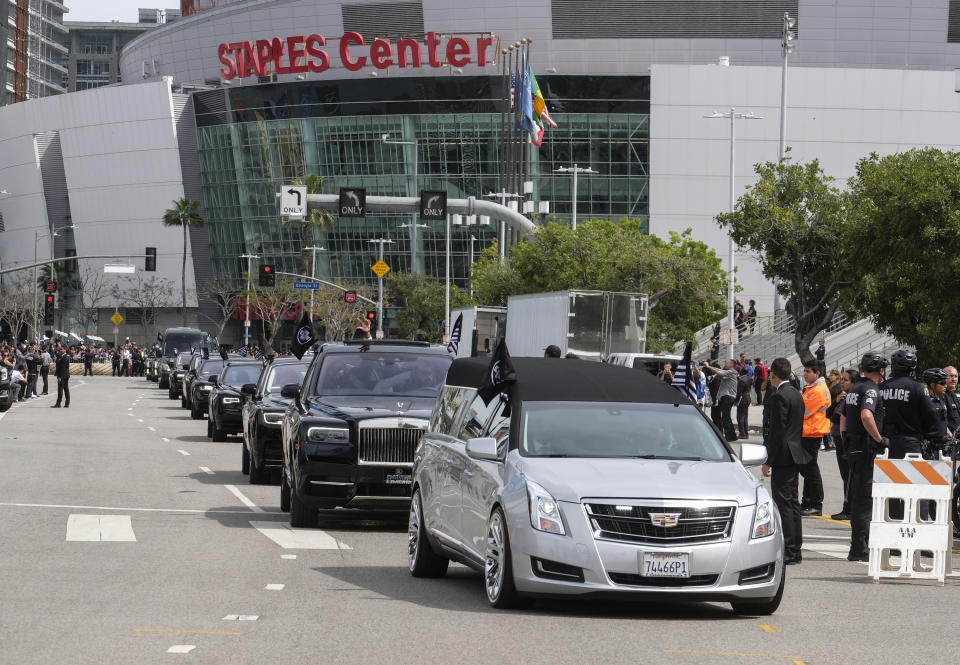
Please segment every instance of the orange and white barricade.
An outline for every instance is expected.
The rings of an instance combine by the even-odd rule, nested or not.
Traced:
[[[950,459],[924,460],[920,454],[909,453],[904,459],[877,458],[874,463],[873,486],[873,507],[869,538],[869,573],[877,583],[880,578],[936,579],[943,586],[947,573],[952,572],[952,531],[951,500],[953,488],[953,468]],[[895,501],[903,502],[903,520],[891,519],[890,506]],[[928,502],[925,511],[933,514],[926,519],[921,519],[921,502]]]

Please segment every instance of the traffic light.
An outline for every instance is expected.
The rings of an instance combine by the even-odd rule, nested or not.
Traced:
[[[374,310],[368,310],[366,313],[366,318],[370,323],[370,327],[371,331],[376,329],[377,312]]]
[[[49,293],[45,295],[44,313],[43,322],[46,325],[54,325],[55,294]]]
[[[145,264],[144,271],[156,271],[157,247],[147,247],[145,251],[146,256],[145,259]]]
[[[260,265],[259,280],[259,286],[275,286],[275,265],[264,264]]]

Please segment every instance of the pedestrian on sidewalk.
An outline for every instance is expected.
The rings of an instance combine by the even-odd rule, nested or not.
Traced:
[[[741,370],[738,381],[737,404],[737,423],[738,435],[740,439],[745,439],[749,437],[748,420],[749,408],[751,404],[751,378],[746,367]]]
[[[817,456],[822,444],[824,436],[829,433],[830,425],[826,412],[832,402],[829,390],[822,375],[822,362],[815,360],[804,362],[803,377],[806,384],[803,390],[804,414],[802,437],[802,446],[811,458],[807,463],[800,466],[798,471],[804,480],[801,507],[801,514],[805,516],[818,516],[822,514],[822,505],[824,496],[822,478],[817,460]]]
[[[717,392],[722,430],[727,441],[729,442],[738,440],[737,433],[733,423],[731,412],[737,397],[738,376],[733,359],[727,359],[722,369],[705,366],[704,371],[718,376],[720,380]]]
[[[120,355],[118,350],[114,349],[112,353],[111,359],[112,371],[112,376],[117,377],[120,373]]]
[[[43,384],[42,395],[48,395],[48,381],[50,366],[53,360],[49,352],[49,346],[45,347],[41,356],[41,363],[40,374]]]
[[[825,349],[825,339],[821,338],[819,341],[818,347],[815,352],[815,356],[818,361],[824,362],[826,350]]]
[[[757,404],[763,404],[763,391],[766,389],[766,385],[769,373],[768,367],[763,364],[761,358],[754,358],[754,388],[757,398]]]
[[[754,299],[750,299],[748,304],[748,308],[746,314],[747,322],[749,326],[750,334],[753,335],[754,333],[757,316],[756,303]]]
[[[92,349],[89,348],[82,350],[84,366],[84,370],[83,377],[88,375],[93,376],[92,366],[94,359],[95,355]]]
[[[61,402],[64,409],[70,406],[70,393],[69,389],[70,369],[70,358],[62,344],[58,346],[56,354],[56,365],[55,374],[58,381],[58,394],[56,403],[50,408],[61,408]]]
[[[780,357],[774,360],[770,365],[769,416],[769,432],[765,442],[767,450],[767,461],[762,467],[763,476],[771,478],[771,490],[780,514],[783,529],[786,565],[797,564],[802,561],[802,522],[798,497],[799,467],[809,462],[810,457],[802,445],[804,403],[800,394],[789,382],[791,368],[788,359]]]

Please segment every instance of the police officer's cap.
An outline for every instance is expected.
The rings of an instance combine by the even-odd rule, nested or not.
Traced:
[[[891,356],[890,364],[893,370],[904,370],[911,371],[915,369],[917,365],[917,356],[913,350],[902,348],[894,352]]]
[[[936,383],[947,380],[947,373],[941,368],[928,368],[923,373],[923,378],[924,384]]]
[[[870,351],[863,354],[860,363],[861,371],[868,372],[879,371],[884,368],[889,364],[881,352]]]

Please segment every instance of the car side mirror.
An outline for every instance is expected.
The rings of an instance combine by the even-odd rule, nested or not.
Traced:
[[[472,438],[467,440],[466,445],[466,451],[468,456],[473,459],[484,460],[498,461],[499,457],[497,453],[497,440],[491,437],[483,437],[481,438]]]
[[[282,387],[281,392],[281,396],[286,398],[293,399],[298,399],[300,394],[300,386],[297,384],[287,384]]]
[[[250,383],[246,383],[241,388],[241,393],[245,395],[253,396],[256,392],[256,384]]]
[[[218,377],[214,376],[210,376],[209,382],[214,386],[218,386],[219,385],[218,381]]]
[[[765,446],[759,444],[745,443],[740,444],[740,453],[739,457],[741,462],[744,467],[754,467],[762,465],[767,460],[767,451]]]

